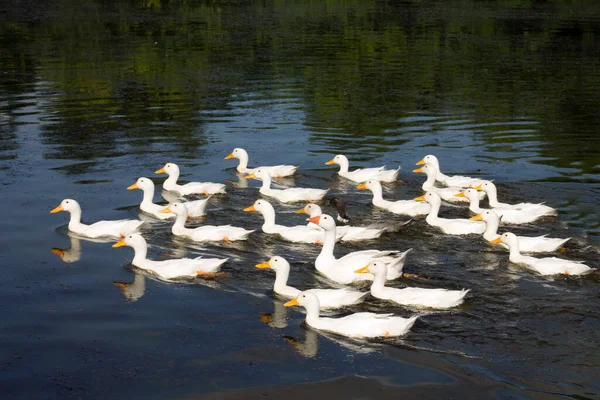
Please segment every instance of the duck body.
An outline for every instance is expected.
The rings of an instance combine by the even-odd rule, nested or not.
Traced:
[[[502,233],[500,238],[490,241],[495,244],[500,243],[507,244],[510,250],[509,259],[513,263],[525,265],[543,275],[554,275],[558,274],[573,275],[584,275],[593,272],[594,270],[580,261],[567,260],[554,257],[537,258],[520,254],[519,241],[517,236],[510,232]]]
[[[288,302],[284,306],[301,305],[306,308],[306,323],[310,326],[316,329],[354,338],[367,338],[400,336],[406,334],[414,324],[418,317],[405,318],[391,314],[381,314],[366,312],[355,313],[339,318],[332,318],[320,317],[319,312],[320,307],[318,298],[314,293],[302,292],[295,299]]]
[[[319,201],[324,198],[329,189],[325,190],[320,189],[304,188],[272,189],[271,186],[272,179],[270,174],[266,171],[258,167],[255,172],[247,176],[246,178],[252,178],[259,177],[262,181],[262,185],[259,192],[265,196],[274,198],[279,201],[285,203],[289,203],[303,201]]]
[[[433,165],[424,165],[423,167],[413,170],[413,172],[422,173],[426,173],[427,177],[426,181],[422,184],[422,189],[427,192],[434,192],[439,195],[440,198],[451,203],[461,203],[468,202],[467,198],[455,196],[463,191],[463,189],[459,187],[445,187],[441,188],[435,186],[436,176],[438,171]],[[485,197],[485,193],[481,192],[477,192],[481,200]]]
[[[513,205],[499,202],[497,198],[497,189],[494,183],[490,181],[485,181],[474,189],[485,192],[487,194],[490,206],[493,210],[500,209],[518,210],[526,214],[534,215],[536,219],[545,216],[553,216],[557,214],[557,210],[544,204],[524,203],[515,204]],[[504,218],[506,218],[503,216],[502,220],[506,222]],[[501,214],[503,211],[500,211]]]
[[[404,200],[390,201],[383,199],[382,194],[383,190],[379,181],[375,180],[368,180],[356,188],[361,189],[368,189],[372,191],[373,195],[372,204],[377,207],[382,208],[393,213],[412,216],[425,215],[429,213],[431,209],[429,203],[410,200]]]
[[[336,227],[336,240],[340,240],[346,242],[368,240],[379,238],[385,231],[385,228],[357,227],[346,225]],[[309,203],[304,207],[296,211],[296,213],[309,215],[309,217],[314,217],[322,214],[322,208],[316,204]],[[324,230],[317,225],[310,222],[306,225],[321,234],[321,242],[324,237]]]
[[[72,199],[64,199],[61,204],[52,210],[51,213],[65,211],[70,213],[70,220],[68,226],[68,230],[80,236],[90,238],[99,238],[104,237],[119,238],[123,235],[138,231],[143,223],[143,221],[137,220],[122,220],[100,221],[89,225],[81,222],[81,217],[82,211],[78,202]]]
[[[144,238],[138,233],[126,235],[121,241],[113,245],[113,247],[130,246],[134,249],[135,255],[132,264],[137,267],[151,272],[163,280],[171,280],[179,278],[185,278],[201,276],[213,274],[219,271],[221,265],[227,262],[227,258],[223,259],[198,257],[193,259],[187,258],[163,260],[159,261],[151,260],[147,258],[147,244]]]
[[[309,289],[305,291],[315,294],[319,298],[320,309],[337,308],[357,304],[363,301],[368,292],[362,292],[348,288],[340,289]],[[287,285],[290,269],[289,263],[283,257],[275,256],[268,261],[264,263],[256,265],[257,268],[269,268],[275,270],[276,277],[273,289],[275,293],[288,298],[296,298],[302,291]]]
[[[176,220],[172,227],[171,231],[173,235],[186,237],[194,241],[231,241],[246,240],[254,230],[247,230],[243,228],[227,225],[214,226],[212,225],[206,225],[195,228],[186,228],[185,225],[188,215],[188,211],[186,207],[183,203],[174,203],[164,209],[160,212],[168,212],[176,214]]]
[[[385,286],[387,271],[387,266],[376,261],[372,261],[369,265],[357,271],[359,273],[371,273],[375,276],[370,289],[371,294],[377,298],[391,301],[402,305],[429,308],[442,309],[447,309],[461,305],[464,301],[464,299],[469,290],[450,290],[438,288],[431,289],[425,288],[415,288],[409,287],[401,289],[388,287]]]
[[[175,218],[175,214],[171,213],[163,213],[159,212],[166,207],[154,203],[153,200],[155,189],[155,185],[149,178],[141,177],[132,185],[127,188],[129,190],[141,189],[143,192],[143,198],[140,207],[141,211],[155,218],[163,220],[168,219]],[[189,214],[189,217],[198,217],[206,215],[206,208],[210,197],[205,199],[183,202],[188,210]]]
[[[346,156],[340,154],[335,156],[333,159],[325,163],[327,165],[336,164],[340,165],[339,175],[354,182],[360,183],[370,179],[386,182],[394,182],[399,174],[401,167],[395,170],[386,170],[385,166],[373,168],[360,168],[349,172],[349,162]]]
[[[273,177],[280,178],[280,177],[293,176],[299,168],[298,166],[290,165],[262,166],[254,168],[248,168],[248,164],[249,158],[247,151],[241,148],[236,148],[224,159],[229,159],[234,158],[239,159],[239,163],[236,169],[239,173],[250,174],[254,173],[259,168],[266,171]]]
[[[441,199],[437,192],[428,192],[423,196],[416,199],[420,201],[426,201],[431,205],[431,210],[426,219],[427,223],[432,226],[439,227],[444,233],[456,235],[477,234],[483,234],[486,229],[486,224],[481,221],[475,221],[467,219],[450,219],[438,217],[439,210],[441,205]]]
[[[535,237],[521,236],[516,236],[518,240],[520,251],[527,253],[552,252],[557,250],[568,241],[571,239],[569,238],[549,238],[544,235]],[[500,219],[495,210],[482,210],[482,212],[476,216],[472,217],[471,220],[482,220],[486,222],[486,229],[482,236],[487,240],[491,241],[501,237],[497,232],[499,225]],[[507,245],[503,243],[500,243],[501,246],[508,249]]]
[[[372,274],[358,274],[354,271],[374,260],[378,260],[388,265],[388,273],[386,278],[389,280],[396,279],[402,276],[402,271],[407,255],[412,249],[403,252],[392,250],[365,250],[350,253],[338,259],[335,258],[334,253],[336,229],[335,222],[332,217],[326,214],[320,214],[322,215],[310,218],[309,221],[315,223],[325,230],[325,238],[321,252],[315,261],[315,267],[322,274],[328,278],[339,283],[346,284],[358,281],[375,279]]]
[[[455,176],[448,176],[442,173],[440,168],[439,161],[436,156],[432,155],[427,155],[422,159],[415,165],[430,165],[434,167],[437,171],[435,178],[436,181],[450,187],[463,188],[474,187],[484,182],[484,180],[465,176],[453,175]]]
[[[160,174],[164,173],[168,174],[168,178],[163,182],[163,189],[181,194],[182,195],[198,194],[213,195],[211,194],[225,193],[226,187],[224,184],[209,182],[192,182],[181,185],[177,183],[180,173],[179,167],[173,163],[167,163],[164,167],[156,171],[156,174]]]

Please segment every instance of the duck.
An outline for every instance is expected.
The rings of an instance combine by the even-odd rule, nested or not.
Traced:
[[[529,253],[548,252],[552,252],[557,250],[568,241],[572,238],[549,238],[544,235],[542,236],[533,237],[523,236],[517,236],[519,243],[519,248],[521,252]],[[497,232],[500,222],[500,218],[495,210],[483,210],[481,213],[470,218],[472,220],[482,220],[486,222],[486,229],[482,236],[489,241],[499,238],[500,236]],[[502,243],[501,246],[508,249],[508,246]]]
[[[500,237],[490,241],[490,243],[495,244],[503,243],[507,245],[510,251],[509,256],[509,261],[518,264],[524,264],[543,275],[554,275],[558,274],[573,275],[583,275],[591,273],[596,270],[579,261],[574,261],[562,259],[554,257],[537,258],[520,254],[519,239],[515,234],[508,232],[504,232]]]
[[[155,189],[155,185],[153,181],[144,177],[139,177],[135,183],[127,187],[127,190],[134,190],[139,189],[143,191],[143,198],[140,206],[140,210],[145,213],[150,215],[155,218],[163,220],[166,219],[174,218],[176,214],[160,213],[160,210],[165,208],[163,206],[153,203]],[[206,208],[211,195],[207,198],[193,201],[183,202],[186,206],[189,212],[189,217],[200,217],[206,215]]]
[[[454,187],[448,187],[440,188],[435,186],[435,178],[437,173],[437,169],[431,165],[425,165],[418,169],[413,170],[413,172],[420,173],[425,173],[427,177],[426,181],[422,184],[422,189],[427,192],[428,191],[437,193],[442,199],[448,202],[455,203],[464,203],[469,201],[465,198],[454,196],[459,193],[462,192],[462,188]],[[485,197],[485,193],[479,193],[480,198],[483,199]]]
[[[314,329],[330,332],[353,338],[366,338],[389,337],[401,336],[407,333],[417,320],[418,316],[416,315],[409,318],[404,318],[390,313],[386,314],[366,312],[362,312],[350,314],[343,317],[336,318],[320,317],[320,305],[319,298],[313,293],[305,291],[300,293],[297,297],[283,305],[287,307],[294,306],[303,306],[306,310],[306,323]]]
[[[263,216],[264,220],[262,227],[263,232],[269,234],[277,234],[287,241],[299,243],[307,243],[322,244],[324,239],[324,234],[323,230],[319,228],[315,229],[306,225],[286,226],[276,224],[276,214],[274,208],[267,200],[259,199],[252,205],[242,210],[245,212],[258,212]],[[342,234],[340,232],[335,240],[338,240],[342,238]]]
[[[177,182],[180,174],[180,170],[177,164],[173,163],[166,163],[164,167],[154,172],[157,174],[167,174],[168,178],[163,183],[163,189],[170,191],[176,192],[182,195],[199,194],[211,195],[213,194],[226,193],[226,187],[224,184],[208,182],[190,182],[180,186]]]
[[[268,171],[264,170],[261,168],[257,168],[254,172],[244,177],[247,179],[253,178],[254,179],[260,178],[262,181],[262,185],[259,191],[263,195],[274,198],[281,202],[286,203],[305,201],[313,202],[323,200],[329,189],[324,190],[320,189],[304,188],[272,189],[271,186],[271,176]]]
[[[339,259],[335,258],[334,253],[336,234],[336,227],[335,220],[329,215],[323,214],[307,219],[325,230],[325,235],[322,249],[315,261],[315,267],[322,274],[331,280],[339,283],[346,284],[364,280],[374,280],[373,274],[356,274],[354,271],[368,263],[374,259],[384,262],[388,265],[388,272],[387,279],[392,280],[402,276],[402,271],[406,258],[407,254],[411,252],[412,248],[402,252],[394,250],[366,250],[358,251],[347,254]]]
[[[337,173],[341,176],[352,181],[359,183],[363,182],[369,179],[374,179],[386,182],[394,182],[399,174],[401,167],[395,170],[385,170],[385,166],[374,168],[369,168],[357,169],[353,171],[349,171],[349,159],[344,155],[339,154],[324,164],[329,165],[335,164],[340,165],[340,169]]]
[[[305,292],[313,293],[318,297],[320,304],[320,308],[324,309],[329,308],[338,308],[362,303],[368,292],[362,292],[348,288],[342,288],[340,289],[310,289]],[[275,271],[276,277],[273,289],[275,293],[288,298],[294,298],[298,296],[301,291],[293,287],[287,285],[290,269],[290,264],[286,259],[280,256],[273,256],[267,261],[256,265],[256,268],[263,269],[271,269]]]
[[[243,228],[226,225],[217,226],[209,225],[205,225],[194,228],[186,228],[185,225],[189,212],[184,203],[173,203],[159,212],[164,213],[172,213],[176,214],[176,219],[172,227],[171,231],[173,235],[186,237],[194,241],[223,241],[227,242],[232,241],[246,240],[254,230],[247,230]]]
[[[510,224],[524,224],[533,222],[547,214],[540,210],[539,212],[534,209],[529,210],[523,209],[524,210],[498,207],[497,208],[493,208],[494,212],[501,218],[502,222]],[[466,197],[469,201],[469,210],[477,214],[481,213],[485,210],[479,207],[479,203],[480,201],[477,190],[471,188],[465,190],[462,192],[454,195],[458,197]]]
[[[507,203],[502,203],[497,200],[497,189],[494,183],[490,181],[486,181],[475,188],[476,190],[485,192],[487,194],[490,207],[494,209],[499,208],[508,209],[525,210],[541,216],[553,216],[557,214],[557,210],[544,204],[522,203],[512,205]]]
[[[436,156],[429,154],[424,157],[414,165],[429,165],[434,166],[437,172],[435,180],[447,186],[462,188],[474,187],[484,182],[484,180],[465,176],[453,175],[455,176],[448,176],[442,173],[440,167],[439,162]]]
[[[387,267],[384,263],[377,261],[371,261],[367,266],[355,271],[357,274],[370,273],[374,275],[374,279],[370,289],[371,296],[378,298],[391,301],[401,305],[427,308],[444,309],[452,308],[461,305],[470,289],[456,290],[451,290],[439,288],[430,289],[428,288],[417,288],[409,287],[401,289],[388,287],[385,286],[387,271]]]
[[[362,190],[369,189],[373,194],[372,204],[377,207],[382,208],[393,213],[414,216],[425,215],[429,213],[431,208],[428,203],[413,201],[415,200],[402,200],[392,201],[384,200],[382,196],[383,190],[380,182],[376,180],[368,180],[357,187],[357,189]]]
[[[50,213],[55,213],[63,211],[70,213],[70,220],[68,226],[69,231],[86,238],[94,238],[107,237],[119,239],[122,236],[139,230],[144,222],[139,220],[121,220],[101,221],[88,225],[81,222],[82,209],[77,201],[73,199],[64,199],[59,205],[50,211]]]
[[[357,227],[346,225],[342,226],[337,226],[336,231],[336,239],[339,235],[340,239],[347,242],[352,241],[369,240],[378,238],[387,230],[384,228],[362,227]],[[304,207],[294,212],[298,214],[307,214],[311,217],[323,214],[320,206],[316,204],[310,203]],[[324,236],[323,229],[310,222],[306,225],[320,232],[322,236]]]
[[[347,205],[346,201],[334,196],[329,199],[329,205],[334,208],[337,212],[336,221],[343,223],[347,223],[351,220],[346,211]]]
[[[439,210],[441,205],[441,199],[438,193],[429,191],[424,195],[414,199],[416,201],[426,201],[431,205],[431,209],[426,218],[427,223],[432,226],[439,227],[444,233],[456,235],[475,234],[484,234],[487,225],[481,221],[474,221],[467,219],[450,219],[438,217]]]
[[[209,277],[213,276],[228,259],[210,258],[206,258],[198,257],[193,259],[187,258],[173,259],[158,261],[147,259],[148,244],[142,235],[138,233],[133,233],[126,236],[111,247],[116,248],[126,246],[132,247],[135,255],[132,261],[133,265],[141,269],[151,272],[161,279],[168,281],[180,278]]]
[[[249,174],[254,173],[257,168],[260,168],[269,172],[270,176],[278,178],[289,176],[293,176],[296,172],[300,166],[288,165],[262,166],[255,168],[248,168],[248,164],[249,158],[248,154],[246,150],[242,148],[235,148],[229,155],[224,158],[225,160],[234,158],[239,159],[239,163],[236,169],[239,173]]]

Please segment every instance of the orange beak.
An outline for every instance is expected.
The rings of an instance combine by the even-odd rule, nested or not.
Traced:
[[[139,189],[139,187],[136,182],[135,184],[133,184],[128,187],[127,186],[127,190],[130,190]]]
[[[461,192],[454,195],[456,197],[466,197],[464,192]]]
[[[332,159],[328,161],[324,164],[326,165],[330,165],[335,163],[334,160],[335,159]]]
[[[126,244],[124,240],[123,239],[118,242],[112,245],[113,248],[117,248],[119,247],[126,246]]]
[[[413,172],[417,173],[421,173],[424,172],[422,168],[417,169],[413,170]]]
[[[425,201],[425,197],[424,195],[413,199],[415,201]]]
[[[308,219],[308,221],[318,225],[318,224],[320,220],[320,216],[314,216],[316,217],[312,217]]]
[[[252,173],[244,177],[247,179],[252,179],[252,178],[256,179],[256,177],[254,173]]]
[[[156,171],[155,170],[155,174],[162,174],[166,173],[165,169],[164,168],[164,167],[160,169]]]
[[[267,261],[265,262],[260,264],[256,264],[255,267],[261,269],[267,269],[271,268],[269,261]]]
[[[369,273],[368,269],[368,265],[364,267],[354,271],[354,273],[362,274],[367,273]]]
[[[254,205],[253,205],[248,207],[244,209],[243,210],[243,211],[248,212],[253,212],[257,210],[255,209]]]
[[[63,209],[62,205],[60,205],[50,211],[50,213],[55,213],[59,212],[64,211],[64,207]]]
[[[172,213],[172,209],[171,211],[170,207],[167,207],[159,211],[161,213]]]
[[[231,153],[224,158],[225,160],[229,159],[234,158],[234,157],[233,153]]]
[[[478,185],[478,186],[474,188],[475,190],[482,191],[483,189],[482,190],[482,185]]]
[[[366,189],[367,189],[366,183],[361,183],[363,184],[358,185],[356,188],[361,190]]]
[[[307,214],[304,208],[301,208],[301,209],[294,211],[294,213],[299,214]]]
[[[296,306],[300,305],[299,304],[297,300],[297,298],[294,299],[289,301],[284,304],[285,307]]]
[[[479,220],[482,220],[482,214],[479,214],[474,216],[468,219],[472,220],[477,221]]]
[[[501,237],[499,237],[495,239],[490,241],[490,243],[494,244],[498,244],[502,242]]]
[[[421,165],[425,164],[425,163],[424,159],[422,159],[415,164],[416,165]]]

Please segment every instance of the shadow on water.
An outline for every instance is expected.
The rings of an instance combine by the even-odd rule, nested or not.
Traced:
[[[597,139],[600,80],[600,5],[593,2],[543,1],[359,1],[291,2],[147,1],[116,2],[6,1],[0,35],[0,165],[5,215],[0,223],[4,279],[0,283],[2,392],[7,398],[122,397],[193,398],[304,397],[316,394],[349,397],[412,398],[482,397],[523,398],[557,396],[598,398],[599,275],[543,277],[509,262],[507,253],[476,236],[458,237],[443,235],[418,216],[402,229],[370,242],[336,244],[336,256],[367,248],[413,249],[404,270],[422,278],[404,278],[388,285],[472,289],[464,306],[441,312],[397,307],[374,298],[338,313],[366,311],[421,315],[411,332],[403,338],[358,342],[310,330],[303,321],[304,310],[287,310],[272,292],[272,276],[253,267],[278,253],[293,264],[289,283],[297,288],[328,287],[331,283],[313,272],[318,246],[288,243],[260,232],[262,217],[241,212],[258,198],[259,182],[236,173],[233,160],[222,160],[235,146],[247,149],[251,165],[300,164],[296,177],[275,182],[279,186],[330,188],[330,193],[347,201],[352,225],[400,223],[408,219],[371,206],[371,194],[342,179],[325,162],[338,152],[348,155],[352,167],[402,165],[398,183],[384,185],[385,199],[411,199],[421,194],[422,175],[409,172],[425,154],[436,154],[445,172],[495,180],[502,202],[544,202],[559,210],[558,217],[510,228],[517,234],[572,238],[558,256],[599,267],[600,148]],[[157,221],[137,212],[141,194],[125,190],[142,175],[160,185],[165,178],[153,173],[167,162],[179,163],[182,181],[227,182],[227,194],[211,198],[205,217],[188,221],[188,226],[230,224],[256,230],[246,242],[196,243],[173,237],[170,221]],[[143,229],[152,259],[206,256],[228,257],[222,278],[168,284],[130,265],[132,249],[111,249],[112,242],[82,240],[66,232],[66,215],[47,213],[67,196],[82,203],[84,221],[135,218],[149,219]],[[305,224],[305,217],[291,213],[301,206],[274,203],[279,224]],[[471,215],[464,207],[444,205],[441,212],[447,218],[465,218]],[[153,200],[161,205],[180,199],[166,194]],[[336,212],[323,202],[325,212]]]

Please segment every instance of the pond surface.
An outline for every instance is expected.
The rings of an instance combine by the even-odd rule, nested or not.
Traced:
[[[385,199],[410,199],[421,195],[422,175],[410,172],[425,154],[437,154],[444,172],[496,180],[502,202],[543,202],[558,209],[558,217],[509,229],[520,234],[572,238],[558,256],[600,267],[600,140],[600,4],[593,1],[252,1],[67,1],[2,1],[0,35],[0,163],[4,217],[0,220],[3,274],[0,284],[2,398],[227,398],[333,396],[348,398],[542,398],[552,397],[599,398],[600,275],[544,277],[508,262],[508,253],[475,236],[446,236],[417,217],[400,231],[370,242],[337,245],[337,256],[359,249],[412,249],[404,270],[422,277],[391,282],[394,287],[415,286],[472,289],[463,307],[438,313],[395,306],[373,299],[347,310],[422,314],[410,333],[398,339],[351,341],[307,329],[300,309],[285,309],[271,290],[274,274],[253,267],[276,253],[292,262],[291,284],[300,288],[328,286],[313,270],[319,246],[286,243],[257,230],[246,243],[197,244],[172,237],[169,222],[148,222],[143,230],[153,258],[211,255],[231,258],[222,268],[229,276],[176,284],[164,283],[131,266],[132,250],[68,236],[66,214],[48,214],[64,198],[75,198],[82,204],[84,220],[137,218],[141,192],[125,190],[141,175],[163,182],[154,172],[169,161],[180,165],[183,181],[229,182],[227,195],[212,197],[206,218],[192,224],[230,224],[256,229],[263,223],[260,215],[241,212],[258,198],[258,183],[236,176],[234,161],[222,159],[236,146],[249,150],[252,165],[299,164],[295,186],[331,189],[330,193],[346,200],[353,225],[408,220],[372,207],[370,196],[323,164],[338,152],[348,155],[352,166],[403,166],[398,183],[385,185]],[[304,218],[291,212],[300,207],[274,203],[281,225],[304,224]],[[443,205],[443,217],[469,217],[466,207]]]

